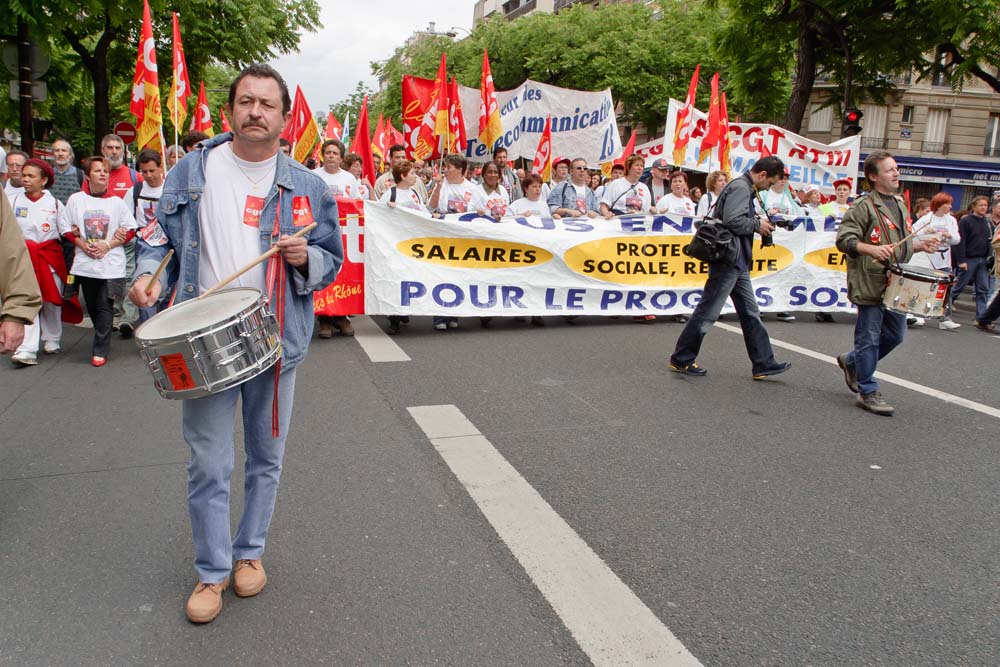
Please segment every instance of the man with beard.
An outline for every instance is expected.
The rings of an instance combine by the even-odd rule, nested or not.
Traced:
[[[54,181],[50,186],[50,191],[61,203],[65,204],[71,195],[81,190],[84,179],[83,171],[73,166],[74,152],[72,146],[66,139],[59,138],[52,141],[52,148],[54,167]]]

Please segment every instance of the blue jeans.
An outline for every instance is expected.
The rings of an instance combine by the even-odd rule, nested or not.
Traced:
[[[952,301],[959,296],[970,282],[973,284],[973,291],[976,307],[976,320],[983,320],[987,305],[987,298],[990,288],[990,281],[986,265],[987,257],[966,257],[967,269],[959,269],[955,285],[952,292]]]
[[[192,451],[188,466],[188,499],[195,551],[195,567],[200,582],[217,584],[230,575],[234,560],[261,558],[274,508],[294,396],[295,368],[281,374],[278,390],[280,435],[272,438],[272,407],[275,366],[266,372],[236,387],[206,397],[182,401],[183,436]],[[234,419],[237,401],[241,397],[246,459],[243,511],[235,539],[230,538],[230,479],[234,465]]]
[[[694,362],[698,355],[704,337],[717,320],[728,297],[732,298],[743,332],[745,346],[755,372],[775,364],[769,337],[761,321],[748,271],[727,265],[710,265],[709,273],[701,299],[677,341],[675,349],[670,359],[675,366],[686,366]]]
[[[854,339],[854,348],[847,356],[847,364],[854,368],[861,395],[878,391],[879,385],[874,376],[878,361],[885,357],[903,341],[906,328],[906,315],[889,310],[880,305],[858,305]]]

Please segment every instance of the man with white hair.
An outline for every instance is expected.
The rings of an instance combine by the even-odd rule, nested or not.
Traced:
[[[81,190],[84,179],[83,171],[73,166],[74,154],[72,146],[66,139],[58,138],[52,142],[52,148],[54,167],[54,181],[50,187],[50,191],[61,203],[65,204],[70,196]]]
[[[125,155],[125,144],[117,134],[108,134],[103,137],[101,143],[101,154],[108,160],[111,170],[107,189],[108,196],[116,196],[123,199],[128,192],[141,180],[138,174],[124,163]],[[89,182],[85,181],[82,187],[82,191],[89,193]]]

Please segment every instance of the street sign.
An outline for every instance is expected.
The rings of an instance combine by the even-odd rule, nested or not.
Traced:
[[[37,79],[44,75],[49,69],[51,62],[49,55],[36,44],[31,44],[32,79]],[[2,60],[5,67],[12,76],[19,76],[19,63],[17,46],[14,44],[5,44],[2,50]]]
[[[136,128],[131,122],[125,121],[121,121],[114,126],[113,132],[120,137],[125,144],[130,144],[134,142],[136,138]]]
[[[47,100],[47,84],[43,81],[33,81],[31,86],[32,96],[32,100],[36,102],[43,102]],[[18,80],[9,80],[9,95],[10,99],[16,102],[20,100],[20,85]]]

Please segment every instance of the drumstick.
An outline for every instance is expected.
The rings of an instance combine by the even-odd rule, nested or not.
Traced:
[[[273,245],[270,249],[255,259],[244,266],[233,274],[227,277],[198,297],[204,298],[220,289],[266,260],[279,251],[278,245]],[[289,238],[297,238],[301,237],[318,226],[315,222],[298,231]]]
[[[146,296],[150,296],[152,292],[153,286],[158,280],[168,264],[174,253],[174,249],[170,249],[157,268],[150,279],[145,290]]]
[[[920,228],[914,231],[910,234],[899,241],[889,246],[894,249],[900,245],[904,243],[911,238],[917,235],[926,228],[931,225],[930,221]]]

